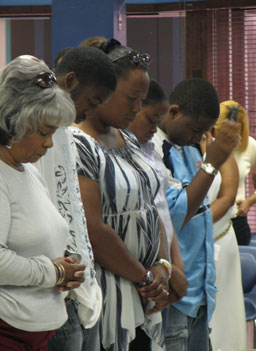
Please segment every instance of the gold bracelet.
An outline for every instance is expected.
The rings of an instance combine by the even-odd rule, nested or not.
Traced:
[[[60,285],[64,282],[65,278],[65,270],[62,264],[58,263],[59,268],[61,272],[60,277],[59,285]]]
[[[56,284],[58,286],[60,285],[64,282],[65,278],[65,270],[62,264],[58,263],[54,263],[55,268],[57,277]]]
[[[54,265],[56,273],[57,278],[56,280],[56,284],[58,287],[60,279],[61,275],[61,272],[59,267],[55,262]]]

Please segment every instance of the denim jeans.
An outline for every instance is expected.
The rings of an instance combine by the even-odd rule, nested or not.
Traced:
[[[209,335],[207,319],[207,306],[201,306],[196,317],[196,318],[189,317],[178,310],[175,307],[171,306],[168,312],[168,319],[165,330],[165,335],[166,351],[209,351]]]
[[[98,322],[94,327],[90,329],[84,329],[80,323],[75,304],[73,300],[67,298],[66,303],[68,318],[66,322],[56,333],[49,341],[48,345],[49,351],[100,351],[99,332],[99,327]]]

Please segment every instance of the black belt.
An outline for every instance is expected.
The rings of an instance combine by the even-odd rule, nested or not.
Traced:
[[[203,205],[205,206],[201,206],[198,210],[194,215],[194,216],[204,212],[208,210],[210,207],[210,205]]]

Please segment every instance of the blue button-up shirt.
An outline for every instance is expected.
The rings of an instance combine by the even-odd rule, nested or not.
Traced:
[[[207,303],[208,320],[209,322],[215,308],[216,288],[214,284],[216,279],[214,260],[213,229],[213,224],[212,217],[207,196],[204,200],[201,207],[205,206],[203,211],[196,215],[182,228],[185,219],[187,214],[187,196],[186,187],[192,180],[198,171],[203,159],[198,149],[192,146],[178,147],[173,146],[169,152],[169,159],[172,167],[172,176],[175,180],[170,177],[169,186],[167,192],[167,199],[172,220],[177,233],[182,256],[184,263],[186,277],[189,284],[186,296],[174,306],[183,313],[192,317],[196,316],[201,304]],[[160,129],[152,139],[156,146],[156,150],[163,157],[162,147],[163,141],[168,138]],[[176,184],[178,179],[179,185]]]

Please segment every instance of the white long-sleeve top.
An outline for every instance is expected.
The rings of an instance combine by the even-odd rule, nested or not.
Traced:
[[[69,238],[67,242],[67,246],[71,251],[75,251],[83,257],[81,263],[86,265],[84,274],[85,280],[83,284],[78,288],[70,291],[69,297],[76,301],[79,318],[82,325],[86,328],[92,328],[96,323],[101,313],[102,301],[101,290],[96,279],[93,254],[87,230],[86,220],[82,203],[77,174],[76,163],[77,152],[72,133],[70,128],[58,128],[53,137],[54,146],[48,150],[47,154],[34,164],[40,172],[49,191],[49,195],[57,210],[66,221],[69,227]]]
[[[42,331],[56,329],[63,325],[67,318],[63,295],[56,289],[56,275],[54,266],[50,260],[63,255],[68,235],[68,226],[48,197],[48,192],[37,169],[32,165],[24,164],[24,172],[19,172],[0,161],[0,318],[12,326],[25,331]]]

